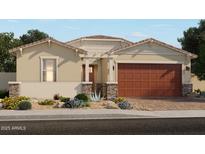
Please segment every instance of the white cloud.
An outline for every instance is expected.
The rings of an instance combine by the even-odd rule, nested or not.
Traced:
[[[149,36],[148,35],[140,33],[141,32],[133,32],[131,35],[135,37],[141,38],[145,38]]]

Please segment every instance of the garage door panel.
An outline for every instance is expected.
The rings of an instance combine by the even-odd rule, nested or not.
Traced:
[[[129,97],[142,96],[181,96],[181,65],[179,64],[118,64],[118,95],[121,96]]]

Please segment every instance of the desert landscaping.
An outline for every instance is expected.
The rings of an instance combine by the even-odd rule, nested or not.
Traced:
[[[93,94],[89,96],[82,93],[77,95],[73,98],[66,97],[55,94],[52,99],[43,99],[31,98],[23,96],[10,97],[6,96],[0,100],[0,105],[1,109],[8,110],[42,110],[73,109],[79,109],[77,108],[86,109],[116,109],[146,111],[153,111],[176,110],[201,110],[205,109],[205,100],[203,96],[203,93],[195,92],[191,96],[181,97],[163,97],[153,98],[149,97],[141,98],[129,98],[119,97],[113,98],[108,100],[103,98],[98,94]]]

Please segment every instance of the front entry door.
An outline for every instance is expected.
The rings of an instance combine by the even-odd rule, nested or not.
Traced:
[[[95,82],[94,77],[94,65],[89,65],[89,82],[93,82],[94,83]],[[85,65],[83,65],[83,81],[85,81]]]

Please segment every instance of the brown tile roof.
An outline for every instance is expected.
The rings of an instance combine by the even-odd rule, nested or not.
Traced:
[[[81,53],[86,53],[88,52],[82,49],[78,48],[77,48],[73,46],[67,44],[63,42],[57,40],[53,38],[49,37],[50,38],[47,38],[37,41],[27,44],[23,45],[20,46],[9,50],[10,53],[16,52],[16,51],[20,50],[20,48],[24,49],[30,47],[40,44],[44,43],[50,40],[50,41],[55,43],[61,46],[75,50],[76,50]]]
[[[83,39],[118,39],[122,40],[130,45],[134,43],[132,42],[127,40],[119,37],[116,37],[104,35],[94,35],[90,36],[87,36],[78,38],[70,41],[66,42],[68,44],[72,42],[77,41]]]
[[[147,43],[151,42],[149,43],[155,43],[162,46],[166,47],[179,52],[185,54],[186,54],[194,58],[195,58],[199,57],[197,55],[192,53],[179,48],[173,46],[166,43],[160,41],[153,38],[150,38],[143,40],[132,44],[132,45],[126,47],[115,49],[117,50],[109,51],[111,52],[107,54],[111,54],[116,53],[117,55],[117,52],[133,47],[137,46]]]
[[[75,40],[70,41],[66,43],[61,42],[53,38],[48,38],[44,39],[31,43],[27,44],[14,48],[8,51],[12,53],[18,51],[21,47],[22,49],[26,48],[40,44],[50,40],[50,41],[62,46],[75,50],[76,50],[81,53],[86,53],[88,52],[84,50],[73,46],[71,45],[67,45],[71,42],[79,40],[85,38],[102,39],[119,39],[123,40],[128,44],[124,46],[122,46],[119,48],[115,48],[107,52],[106,54],[117,54],[117,52],[133,47],[141,45],[147,43],[155,43],[162,46],[166,47],[184,54],[186,54],[192,57],[193,58],[197,58],[197,55],[193,54],[189,52],[173,46],[155,39],[151,38],[147,39],[134,43],[129,41],[122,38],[115,37],[102,35],[94,35],[92,36],[88,36],[79,38]]]
[[[103,35],[93,35],[91,36],[87,36],[83,38],[87,38],[98,39],[122,39],[120,38],[111,36]]]

